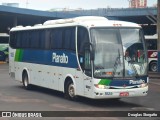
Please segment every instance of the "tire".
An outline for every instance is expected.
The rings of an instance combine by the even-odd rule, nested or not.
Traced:
[[[70,79],[65,85],[65,98],[69,99],[70,100],[76,100],[77,98],[77,96],[75,94],[75,87],[72,81]]]
[[[121,98],[112,98],[108,100],[115,101],[116,102],[121,100]]]
[[[157,66],[157,62],[155,61],[153,62],[151,62],[149,66],[150,70],[150,71],[155,72],[157,71],[158,67]]]
[[[5,58],[5,62],[8,63],[9,63],[9,59],[7,55]]]
[[[28,74],[25,72],[23,75],[23,80],[22,80],[24,88],[28,90],[32,89],[31,88],[31,85],[29,83]]]

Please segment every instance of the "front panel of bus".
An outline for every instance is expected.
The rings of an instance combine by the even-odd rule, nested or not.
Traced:
[[[144,42],[144,38],[142,30],[139,28],[90,28],[91,45],[89,45],[91,49],[90,51],[91,67],[92,70],[88,73],[85,73],[89,76],[92,77],[93,93],[91,97],[94,98],[115,98],[124,97],[143,96],[147,95],[148,88],[147,63],[147,59],[146,48]],[[85,57],[88,53],[86,52]],[[84,66],[87,68],[87,65]]]

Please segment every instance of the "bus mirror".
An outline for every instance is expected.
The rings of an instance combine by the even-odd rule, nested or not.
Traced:
[[[95,59],[94,50],[92,49],[90,53],[90,59],[93,60]]]
[[[95,54],[94,49],[95,51],[94,46],[92,43],[89,43],[90,51],[90,59],[93,60],[95,59]]]
[[[93,60],[95,59],[95,48],[93,44],[91,42],[90,45],[91,46],[90,53],[90,59]]]
[[[94,52],[94,47],[92,43],[88,42],[85,44],[85,49],[90,51],[90,59],[93,60],[95,59]]]

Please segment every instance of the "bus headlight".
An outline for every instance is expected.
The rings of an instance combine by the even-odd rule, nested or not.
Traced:
[[[109,86],[97,84],[93,85],[97,88],[102,89],[109,89]]]
[[[144,83],[140,85],[140,88],[146,87],[148,84],[146,83]]]

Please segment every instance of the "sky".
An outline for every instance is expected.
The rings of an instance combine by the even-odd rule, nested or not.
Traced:
[[[85,9],[90,9],[105,8],[109,8],[107,7],[114,8],[126,8],[130,5],[129,4],[128,0],[4,0],[0,0],[0,4],[3,3],[19,3],[19,7],[22,8],[34,9],[38,10],[42,10],[59,9],[67,8],[70,9],[76,9],[80,8]],[[152,6],[157,3],[157,0],[148,0],[147,6]],[[28,1],[28,4],[26,4],[27,2]]]

